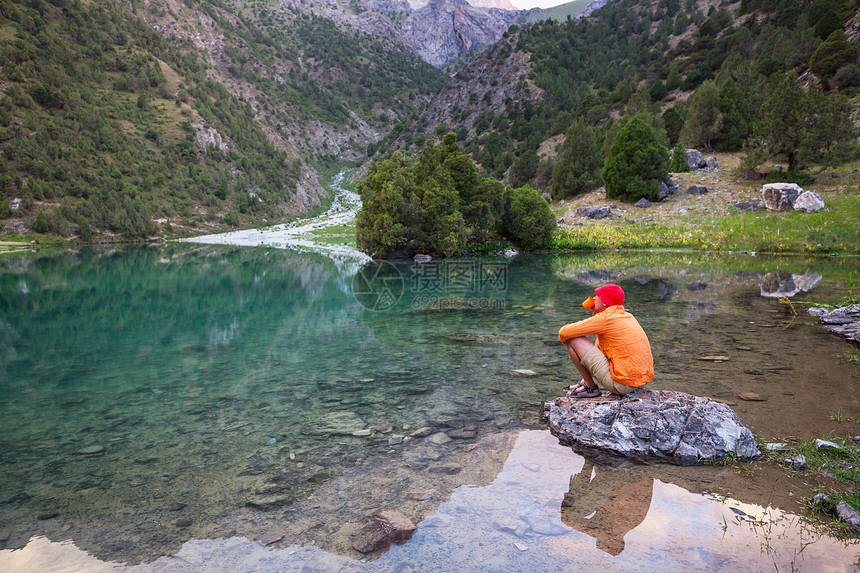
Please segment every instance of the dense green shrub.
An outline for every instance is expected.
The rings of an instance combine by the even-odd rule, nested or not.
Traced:
[[[33,226],[33,230],[37,233],[47,233],[50,229],[48,218],[43,211],[40,210],[37,214],[34,221]]]
[[[673,149],[672,155],[668,169],[669,172],[674,173],[681,173],[690,171],[689,165],[686,159],[686,150],[683,145],[679,142]]]
[[[362,207],[356,218],[356,235],[359,248],[370,255],[379,257],[404,256],[417,252],[450,256],[464,251],[469,243],[482,242],[508,228],[515,244],[543,243],[547,213],[554,229],[554,220],[547,204],[534,189],[529,189],[543,205],[531,205],[531,195],[525,192],[507,193],[502,183],[488,178],[478,179],[476,166],[469,157],[459,149],[454,132],[444,136],[442,145],[427,145],[418,158],[408,159],[399,153],[374,163],[356,188],[362,199]],[[510,213],[510,205],[514,206],[515,214]]]
[[[504,219],[504,232],[510,241],[520,248],[527,250],[539,249],[546,244],[556,230],[556,222],[548,203],[543,199],[538,191],[528,186],[518,188],[508,189],[506,200],[508,207]]]
[[[668,151],[660,142],[654,129],[637,117],[633,117],[619,132],[613,141],[606,160],[603,178],[606,183],[606,199],[617,199],[629,202],[634,202],[641,198],[656,200],[659,190],[659,183],[668,177]]]
[[[831,78],[835,75],[840,68],[847,64],[856,63],[858,51],[857,46],[848,41],[840,26],[840,29],[833,31],[827,38],[815,51],[809,61],[809,66],[811,70],[826,86]]]

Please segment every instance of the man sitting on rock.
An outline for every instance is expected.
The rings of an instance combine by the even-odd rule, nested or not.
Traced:
[[[582,377],[582,381],[565,389],[568,396],[575,398],[588,398],[602,395],[596,382],[614,394],[624,395],[650,382],[653,377],[653,360],[648,338],[636,319],[623,308],[624,292],[617,284],[608,284],[595,289],[595,297],[590,297],[582,305],[587,309],[593,309],[592,317],[578,322],[565,325],[559,330],[559,340],[567,346],[569,356]],[[597,344],[592,343],[587,335],[597,335]]]

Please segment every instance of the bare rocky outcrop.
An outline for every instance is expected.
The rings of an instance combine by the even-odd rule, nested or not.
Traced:
[[[576,213],[578,216],[590,219],[603,219],[611,216],[611,207],[606,205],[598,205],[594,206],[588,205],[583,205],[577,208]]]
[[[729,406],[709,399],[675,391],[653,391],[641,388],[623,397],[611,396],[588,399],[563,397],[544,404],[543,416],[548,422],[550,431],[563,443],[581,449],[644,459],[658,459],[684,465],[730,458],[747,459],[761,456],[752,432],[744,426]]]
[[[460,53],[481,50],[500,39],[509,26],[517,19],[518,13],[514,11],[474,7],[464,0],[431,0],[428,4],[414,11],[403,23],[400,34],[405,45],[417,55],[432,65],[441,67],[456,60]]]
[[[403,145],[407,136],[417,135],[421,126],[450,125],[454,122],[455,113],[465,101],[476,101],[475,105],[469,106],[470,115],[463,119],[457,119],[457,124],[469,130],[473,130],[478,114],[491,108],[495,115],[505,115],[511,105],[526,105],[530,102],[539,102],[545,94],[528,76],[530,69],[528,55],[515,50],[517,35],[512,35],[486,49],[462,71],[454,76],[426,107],[412,127],[418,132],[409,132],[400,138],[396,144]],[[509,52],[506,58],[497,57],[502,51]]]

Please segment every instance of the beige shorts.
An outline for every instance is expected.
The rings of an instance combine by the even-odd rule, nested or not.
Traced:
[[[591,374],[593,379],[606,389],[615,394],[624,395],[633,391],[637,388],[631,386],[625,385],[615,381],[611,377],[609,360],[603,353],[598,346],[594,345],[582,358],[581,361],[583,365]]]

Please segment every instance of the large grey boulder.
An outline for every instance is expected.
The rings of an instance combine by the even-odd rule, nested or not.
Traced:
[[[763,186],[762,191],[767,209],[777,211],[791,211],[794,207],[795,202],[804,190],[794,183],[770,183]]]
[[[706,161],[702,155],[698,150],[694,149],[686,149],[686,158],[688,165],[691,170],[694,170],[706,167],[707,165]]]
[[[577,208],[576,215],[590,219],[602,219],[610,216],[611,212],[611,208],[606,205],[598,205],[596,206],[584,205]]]
[[[707,168],[712,170],[716,170],[719,168],[718,163],[715,157],[709,157],[705,159],[706,163]]]
[[[822,198],[816,193],[808,191],[803,191],[797,198],[794,203],[794,210],[804,210],[808,213],[817,212],[825,208],[825,204]]]
[[[683,465],[707,461],[718,461],[733,457],[741,459],[755,458],[761,455],[752,433],[743,425],[730,407],[706,398],[675,391],[653,391],[641,388],[619,399],[613,396],[588,399],[563,397],[544,404],[543,417],[548,421],[550,431],[561,443],[589,450],[598,450],[622,456],[646,459],[655,458]]]

